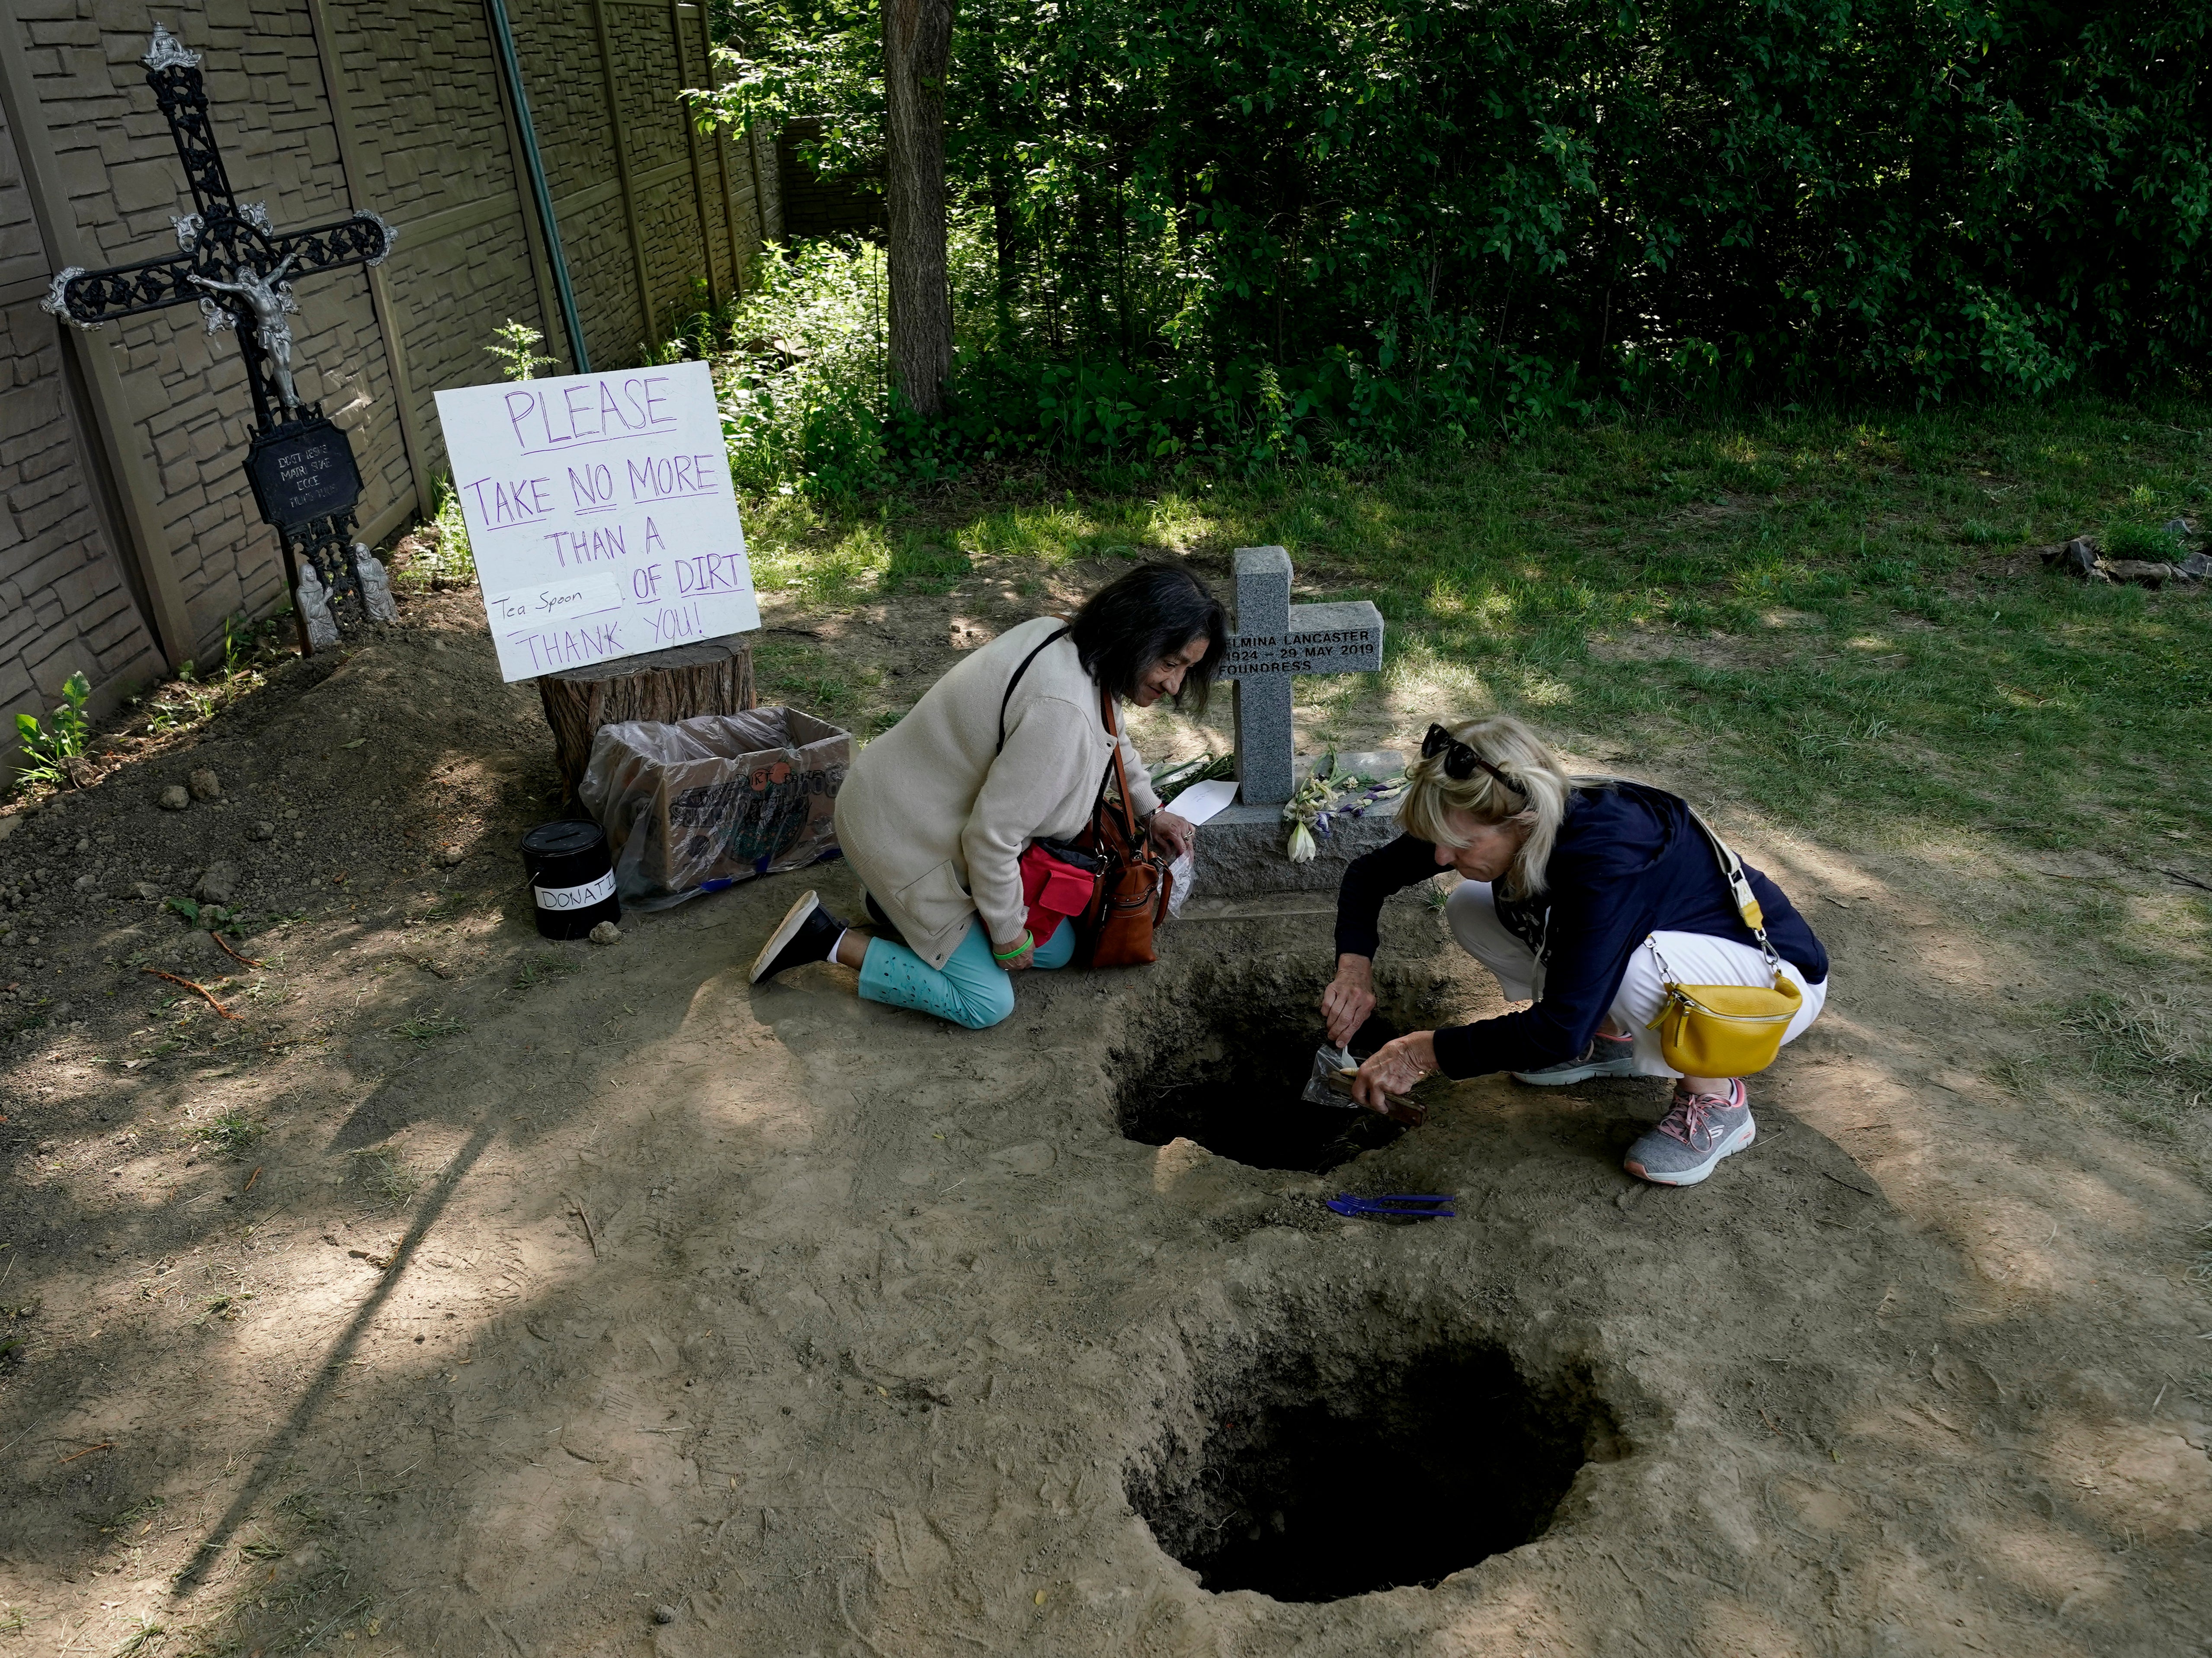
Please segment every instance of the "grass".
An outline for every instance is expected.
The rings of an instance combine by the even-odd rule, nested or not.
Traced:
[[[2122,1116],[2143,1127],[2171,1132],[2212,1096],[2212,1046],[2195,1011],[2162,991],[2139,991],[2125,996],[2098,990],[2076,1000],[2059,1022],[2089,1072],[2108,1088]]]
[[[948,587],[969,571],[1036,595],[1070,563],[1182,554],[1221,574],[1233,547],[1281,544],[1292,557],[1303,599],[1371,598],[1389,624],[1382,673],[1297,683],[1301,728],[1313,746],[1407,745],[1433,718],[1510,709],[1595,763],[1667,776],[1700,798],[1857,857],[1893,848],[1959,858],[2098,859],[2212,877],[2212,592],[2088,586],[2045,570],[2035,550],[2084,533],[2140,556],[2174,557],[2167,519],[2212,520],[2212,399],[2083,399],[1851,417],[1821,412],[1636,422],[1543,432],[1515,446],[1433,452],[1366,475],[1316,468],[1243,482],[1139,480],[1080,495],[1034,475],[830,509],[785,497],[748,507],[750,541],[763,586],[823,610]],[[2081,978],[2141,1014],[2156,992],[2202,993],[2212,943],[2212,895],[2177,882],[2151,898],[2081,880],[1973,919],[2033,944],[2075,937],[2097,946]],[[880,728],[910,683],[868,686],[810,647],[773,641],[762,650],[763,696],[816,709],[863,733]],[[2132,1036],[2101,1033],[2082,1066],[2161,1099],[2151,1118],[2186,1108],[2181,1063],[2116,1071]],[[2081,1011],[2041,1009],[2046,1029]]]
[[[408,557],[390,575],[394,587],[404,592],[420,594],[436,588],[475,586],[477,574],[459,495],[450,477],[440,477],[434,485],[435,502],[430,522],[407,539]]]
[[[242,1158],[249,1149],[269,1130],[267,1123],[248,1118],[241,1111],[228,1111],[192,1129],[193,1137],[211,1151],[233,1159]]]
[[[2120,560],[2130,559],[2148,562],[2179,562],[2186,556],[2180,537],[2160,526],[2124,521],[2111,525],[2100,539],[2100,551],[2107,558]]]
[[[2212,733],[2212,606],[2201,592],[2088,586],[2045,573],[2026,550],[2072,536],[2212,515],[2212,403],[2143,407],[2089,403],[1926,412],[1863,422],[1802,414],[1735,422],[1668,422],[1553,431],[1513,448],[1429,455],[1366,479],[1317,470],[1259,483],[1039,501],[1033,485],[885,501],[841,520],[784,500],[753,518],[759,568],[827,607],[936,580],[983,557],[1018,579],[1082,560],[1285,544],[1310,598],[1371,597],[1389,623],[1385,670],[1377,679],[1300,682],[1309,708],[1380,690],[1413,732],[1430,714],[1511,708],[1563,737],[1595,734],[1643,756],[1692,756],[1717,788],[1792,825],[1831,829],[1838,822],[1995,834],[2037,848],[2088,845],[2116,832],[2156,836],[2212,821],[2212,768],[2197,762]],[[814,647],[775,641],[763,647],[762,678],[803,702],[815,686],[862,715],[881,695],[837,677]]]
[[[470,1028],[463,1020],[441,1011],[410,1017],[389,1027],[389,1034],[417,1042],[426,1042],[464,1033]]]
[[[524,990],[578,970],[579,964],[558,954],[548,952],[524,960],[509,986],[513,989]]]
[[[880,670],[863,670],[856,673],[816,645],[768,638],[755,645],[753,655],[758,699],[762,705],[781,704],[797,707],[836,723],[848,723],[866,705],[868,689],[881,685]]]
[[[194,1321],[196,1325],[204,1325],[210,1318],[222,1321],[234,1321],[241,1315],[245,1304],[256,1298],[252,1291],[238,1291],[204,1297],[199,1303],[203,1310]]]
[[[355,1178],[376,1206],[393,1208],[409,1199],[422,1187],[421,1176],[404,1163],[397,1148],[386,1145],[360,1149],[353,1153]]]

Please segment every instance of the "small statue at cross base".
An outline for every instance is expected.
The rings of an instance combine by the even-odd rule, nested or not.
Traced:
[[[366,544],[356,541],[351,547],[365,611],[369,619],[380,623],[398,621],[397,604],[386,568]]]
[[[311,650],[337,645],[340,636],[328,604],[326,592],[312,561],[302,561],[299,583],[295,597],[306,629]]]

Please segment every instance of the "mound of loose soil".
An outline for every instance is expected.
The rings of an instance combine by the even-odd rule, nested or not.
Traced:
[[[643,1653],[2189,1653],[2202,1646],[2212,1483],[2196,1375],[2206,1302],[2185,1270],[2203,1196],[2160,1146],[1990,1081],[1990,1008],[2058,964],[2015,960],[1954,919],[1972,910],[1943,871],[1745,836],[1820,924],[1838,964],[1828,1016],[1755,1086],[1759,1143],[1689,1192],[1633,1185],[1618,1159],[1663,1103],[1656,1083],[1533,1090],[1494,1078],[1439,1088],[1424,1127],[1265,1168],[1266,1107],[1330,962],[1326,903],[1194,902],[1153,969],[1027,975],[1012,1019],[978,1034],[856,1002],[843,969],[815,967],[755,990],[743,968],[803,878],[773,878],[626,925],[617,946],[546,945],[532,933],[514,839],[551,809],[549,747],[531,689],[499,684],[471,594],[410,604],[408,623],[337,664],[305,663],[205,731],[128,755],[0,846],[15,1035],[0,1054],[0,1613],[47,1649],[112,1650],[153,1624],[152,1650]],[[1400,1024],[1496,1010],[1496,990],[1413,898],[1387,915],[1383,1013]],[[250,930],[232,962],[166,906],[228,863]],[[1344,1220],[1323,1205],[1340,1191],[1455,1193],[1458,1218],[1411,1225]],[[197,768],[216,771],[222,799],[165,813],[155,799]],[[1146,1107],[1173,1090],[1243,1090],[1231,1112],[1186,1090],[1164,1143]],[[805,877],[849,914],[860,894],[836,865]],[[869,619],[814,625],[829,659]],[[235,1020],[139,966],[204,983]]]

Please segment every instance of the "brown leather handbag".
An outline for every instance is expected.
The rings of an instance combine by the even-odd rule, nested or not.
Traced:
[[[1079,948],[1086,964],[1096,967],[1147,964],[1157,961],[1154,929],[1165,917],[1173,879],[1167,861],[1153,848],[1149,824],[1139,823],[1134,811],[1121,754],[1112,695],[1101,689],[1101,708],[1105,727],[1115,740],[1111,773],[1118,789],[1118,803],[1109,799],[1103,780],[1087,836],[1091,850],[1103,865],[1091,908],[1079,923]]]

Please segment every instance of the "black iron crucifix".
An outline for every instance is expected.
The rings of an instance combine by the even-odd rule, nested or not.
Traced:
[[[289,316],[301,309],[290,289],[294,278],[350,265],[376,266],[390,255],[397,234],[379,215],[362,209],[343,221],[296,232],[276,232],[264,204],[238,203],[216,143],[198,56],[158,23],[143,64],[169,126],[198,210],[173,221],[180,253],[100,270],[73,267],[57,273],[44,308],[82,328],[197,301],[210,334],[228,325],[241,349],[256,415],[246,469],[263,518],[277,529],[283,545],[287,586],[295,598],[303,652],[332,638],[331,617],[350,622],[387,609],[380,567],[363,582],[362,549],[351,539],[362,481],[349,437],[297,392]]]

